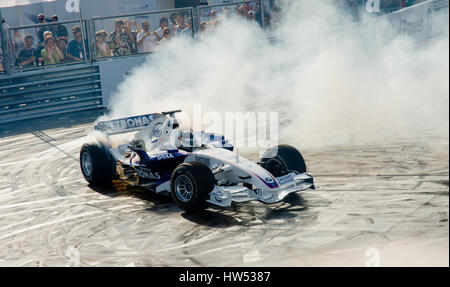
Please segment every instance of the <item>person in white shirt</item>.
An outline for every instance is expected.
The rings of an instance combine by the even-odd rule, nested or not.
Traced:
[[[192,30],[192,19],[190,16],[187,20],[187,27],[181,31],[180,35],[184,36],[188,36],[192,37],[193,33]]]
[[[172,31],[174,36],[177,36],[181,34],[183,30],[184,30],[189,27],[188,26],[185,22],[185,15],[181,12],[177,14],[176,20],[177,24],[173,26],[173,27]]]
[[[148,21],[143,21],[142,24],[142,31],[138,33],[137,38],[138,52],[141,53],[148,53],[153,52],[153,51],[156,47],[158,43],[158,39],[157,35],[159,35],[155,32],[150,31],[150,25]]]
[[[163,32],[166,27],[168,28],[169,26],[169,22],[167,18],[165,17],[161,17],[160,20],[160,25],[158,29],[156,30],[155,31],[156,34],[155,35],[157,38],[158,42],[163,39]]]

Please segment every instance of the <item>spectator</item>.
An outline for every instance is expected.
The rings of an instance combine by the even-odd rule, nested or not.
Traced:
[[[161,46],[167,44],[167,43],[170,39],[171,35],[171,31],[169,27],[165,27],[163,30],[163,36],[161,40],[159,41],[159,45]]]
[[[104,30],[102,30],[95,33],[96,43],[96,50],[97,58],[100,58],[109,57],[113,56],[109,45],[106,41],[107,36],[107,32]]]
[[[85,41],[85,47],[83,47],[83,43],[82,34],[80,26],[74,26],[72,29],[72,33],[74,37],[74,39],[73,40],[69,42],[67,49],[67,57],[69,60],[76,61],[83,61],[85,58],[85,48],[86,46],[87,48],[87,44]]]
[[[200,32],[201,30],[200,38],[203,39],[205,38],[206,34],[208,31],[208,24],[206,22],[202,22],[200,25]]]
[[[54,38],[51,36],[47,36],[44,41],[45,48],[41,51],[41,55],[44,63],[46,65],[52,65],[60,63],[61,60],[64,59],[64,55],[62,53],[56,45]]]
[[[169,22],[167,18],[165,17],[161,17],[160,20],[160,25],[158,29],[154,31],[158,41],[162,40],[163,36],[163,32],[165,28],[168,28],[169,24]]]
[[[192,19],[190,16],[187,20],[187,26],[183,31],[182,29],[181,35],[186,36],[192,36],[193,31],[192,28]]]
[[[207,23],[211,28],[214,28],[215,25],[217,20],[217,14],[216,9],[215,11],[214,9],[210,11],[210,17],[211,21]]]
[[[136,20],[134,20],[131,22],[132,26],[134,26],[136,29],[132,31],[137,33],[136,34],[140,33],[142,30],[140,26],[139,25]]]
[[[229,17],[231,13],[228,7],[223,7],[222,12],[222,14],[224,18],[228,18]]]
[[[61,62],[66,62],[68,61],[67,54],[67,50],[68,42],[66,37],[59,37],[57,40],[57,46],[63,55],[64,57],[64,59],[61,59]]]
[[[141,53],[146,53],[153,52],[156,47],[158,43],[158,39],[156,33],[157,32],[150,31],[150,25],[148,21],[143,21],[142,24],[142,29],[143,29],[137,36],[138,52]]]
[[[64,37],[68,38],[68,32],[65,26],[61,24],[54,24],[56,25],[51,25],[50,30],[52,31],[53,35],[55,38]],[[57,23],[59,19],[58,19],[57,15],[53,15],[51,18],[52,23]]]
[[[133,21],[133,27],[134,25],[136,29],[134,30],[132,30],[132,24],[129,19],[125,19],[124,22],[124,26],[123,33],[128,35],[131,43],[131,53],[137,53],[138,51],[137,46],[136,39],[138,32],[138,28],[140,29],[136,21]]]
[[[247,16],[246,13],[246,9],[244,5],[240,5],[238,8],[239,13],[238,15],[245,18]]]
[[[176,19],[177,17],[177,13],[175,12],[173,12],[170,16],[169,18],[171,23],[172,23],[172,30],[174,26],[177,25]]]
[[[128,55],[132,53],[132,38],[131,31],[124,26],[124,21],[122,20],[116,20],[115,25],[115,31],[110,34],[109,36],[111,44],[111,50],[113,51],[114,55],[115,56],[119,56]]]
[[[37,60],[36,64],[40,67],[43,61],[43,60],[41,56],[41,52],[45,47],[43,42],[40,42],[37,47],[36,50],[36,55],[35,55]],[[53,37],[53,35],[51,31],[45,31],[43,35],[44,39],[49,36]]]
[[[184,29],[188,28],[188,26],[185,22],[185,15],[181,12],[177,14],[176,20],[177,24],[175,25],[174,26],[172,30],[173,30],[173,35],[176,36],[180,35]]]
[[[37,64],[36,51],[36,50],[32,48],[33,44],[33,36],[29,34],[25,36],[24,41],[24,48],[20,51],[17,59],[16,62],[19,67],[25,67],[23,68],[29,67],[33,67]]]
[[[23,49],[25,45],[25,41],[21,34],[20,36],[19,30],[15,29],[14,31],[13,29],[13,40],[12,44],[14,53],[16,55]]]
[[[250,10],[247,15],[247,20],[248,20],[252,22],[254,22],[256,18],[255,12],[252,10]]]
[[[43,25],[38,28],[38,38],[40,43],[42,43],[44,40],[44,33],[47,31],[51,31],[51,30],[48,25]],[[39,14],[38,16],[38,20],[39,24],[43,24],[47,23],[46,20],[45,16],[43,14]]]

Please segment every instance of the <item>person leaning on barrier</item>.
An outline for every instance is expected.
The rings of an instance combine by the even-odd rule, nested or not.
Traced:
[[[68,60],[67,55],[67,51],[68,41],[66,37],[58,37],[57,42],[57,46],[63,55],[64,57],[64,59],[61,59],[61,62],[67,62]]]
[[[132,50],[132,42],[130,37],[131,31],[127,30],[124,27],[124,21],[122,20],[116,20],[115,23],[115,31],[113,32],[109,35],[111,45],[111,49],[113,52],[115,57],[116,56],[120,56],[127,55],[131,54]]]
[[[130,41],[131,45],[131,53],[137,53],[137,44],[136,37],[138,33],[137,30],[138,26],[136,22],[136,25],[135,24],[136,29],[134,30],[132,30],[132,23],[129,19],[125,19],[124,22],[124,24],[123,33],[127,35]],[[135,22],[137,21],[132,21]]]
[[[226,18],[230,17],[231,13],[230,9],[227,7],[223,7],[222,10],[222,15],[225,19]]]
[[[73,40],[69,42],[67,50],[67,58],[73,61],[83,61],[85,58],[85,51],[84,51],[82,35],[80,26],[74,26],[72,29],[72,33],[74,37],[74,39]]]
[[[111,57],[112,55],[109,44],[106,41],[107,36],[107,32],[105,30],[101,30],[101,31],[96,32],[95,37],[96,35],[96,40],[97,56],[98,58]]]
[[[247,15],[247,20],[251,21],[249,22],[254,22],[256,18],[256,15],[254,11],[250,10]]]
[[[176,25],[174,25],[172,29],[174,37],[175,36],[177,36],[181,34],[184,29],[188,28],[188,26],[185,22],[185,14],[180,12],[180,13],[177,14],[176,19]]]
[[[29,34],[24,37],[25,44],[24,48],[20,51],[16,61],[17,66],[25,68],[30,67],[34,67],[37,63],[36,51],[33,47],[32,49],[34,39],[32,35]]]
[[[170,39],[172,34],[170,29],[169,27],[165,27],[163,30],[163,36],[162,38],[158,43],[159,46],[163,46],[163,45],[167,44],[167,43]]]
[[[211,21],[207,23],[210,28],[214,28],[215,25],[217,20],[217,11],[215,10],[211,10],[210,13],[210,17]]]
[[[160,20],[160,24],[158,29],[156,30],[155,31],[158,42],[159,41],[163,39],[163,33],[164,29],[169,27],[169,22],[167,18],[165,17],[161,17]]]
[[[25,44],[24,36],[23,38],[22,35],[21,36],[19,30],[15,29],[14,31],[13,29],[13,38],[12,45],[15,56],[16,55],[24,48]]]
[[[41,51],[41,55],[44,63],[44,65],[52,65],[60,63],[64,58],[64,56],[57,46],[56,47],[56,42],[54,38],[51,36],[47,36],[44,41],[45,48]]]
[[[155,31],[150,31],[150,25],[148,21],[143,21],[142,24],[142,29],[143,29],[137,36],[138,53],[148,53],[154,51],[158,43],[158,39]]]
[[[38,44],[36,48],[35,49],[36,55],[35,53],[36,60],[36,64],[37,66],[41,66],[43,62],[43,60],[41,56],[41,52],[45,47],[44,43],[42,42],[38,42]],[[52,36],[53,38],[53,35],[51,31],[45,31],[43,35],[44,39],[49,36]]]
[[[50,27],[50,31],[52,31],[53,35],[55,38],[64,37],[68,37],[68,32],[65,26],[61,24],[56,24],[58,25],[51,25]],[[58,22],[58,17],[57,15],[53,15],[51,18],[52,23],[54,23]]]
[[[192,36],[192,19],[190,16],[187,20],[187,27],[181,31],[181,35],[186,36]]]

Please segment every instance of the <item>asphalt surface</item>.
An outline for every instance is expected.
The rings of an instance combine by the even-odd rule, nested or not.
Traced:
[[[90,188],[81,175],[78,158],[80,148],[92,128],[96,113],[83,113],[0,127],[0,266],[361,266],[370,265],[393,266],[449,266],[449,160],[448,137],[358,146],[332,147],[302,150],[310,172],[315,173],[317,189],[291,195],[283,202],[271,205],[254,202],[239,204],[227,209],[210,208],[202,215],[185,214],[171,200],[115,181],[114,187],[102,190]]]

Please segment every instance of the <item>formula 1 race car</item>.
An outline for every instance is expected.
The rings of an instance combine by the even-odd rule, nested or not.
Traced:
[[[288,145],[282,145],[271,148],[265,152],[259,162],[252,162],[239,155],[234,146],[222,136],[204,132],[181,131],[177,120],[174,115],[180,111],[152,114],[101,122],[95,126],[95,130],[101,132],[106,140],[83,144],[80,153],[80,164],[83,176],[93,186],[105,186],[118,179],[137,185],[158,193],[170,194],[178,206],[185,211],[197,212],[206,208],[208,203],[227,208],[233,202],[244,202],[255,200],[270,204],[280,201],[288,194],[310,188],[314,189],[313,176],[306,172],[305,161],[298,150]],[[131,141],[114,148],[109,144],[109,135],[136,132]]]

